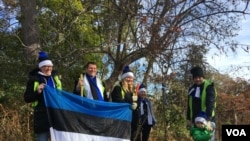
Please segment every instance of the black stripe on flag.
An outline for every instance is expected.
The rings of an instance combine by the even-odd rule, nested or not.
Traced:
[[[126,141],[130,139],[131,131],[132,110],[130,108],[130,104],[124,103],[116,103],[108,102],[93,100],[85,98],[79,96],[62,90],[58,90],[51,87],[47,85],[43,91],[46,106],[48,110],[48,115],[50,120],[51,126],[51,130],[52,141],[64,140],[64,141],[73,139],[75,141],[84,139],[85,140],[101,140],[99,141],[109,140]]]
[[[130,129],[131,123],[126,121],[108,118],[97,117],[95,116],[65,110],[61,109],[48,108],[51,122],[53,128],[59,131],[63,131],[70,132],[86,134],[104,136],[120,138],[130,138]]]

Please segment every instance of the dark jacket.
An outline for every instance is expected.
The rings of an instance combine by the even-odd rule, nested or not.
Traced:
[[[139,99],[140,103],[141,106],[144,100],[147,104],[150,111],[147,111],[146,119],[148,118],[148,114],[150,114],[149,118],[150,117],[152,117],[152,124],[149,124],[148,121],[149,120],[145,120],[144,123],[144,124],[149,125],[153,125],[152,126],[156,123],[156,119],[154,114],[153,107],[151,101],[147,98],[146,97],[143,101],[140,97]],[[140,114],[141,118],[141,122],[142,121],[145,119],[142,118],[145,118],[145,115]],[[138,108],[141,110],[144,108],[142,107]]]
[[[132,104],[133,100],[132,99],[133,93],[131,92],[126,92],[122,89],[121,85],[122,85],[120,81],[119,84],[115,85],[111,93],[112,102],[123,102]]]
[[[121,85],[122,86],[121,82],[120,82],[116,84],[115,85],[111,93],[112,102],[117,102],[128,103],[132,104],[133,102],[133,98],[132,100],[133,93],[131,92],[126,92],[122,89]],[[131,130],[131,140],[135,140],[133,139],[137,138],[138,126],[139,126],[140,112],[139,114],[140,110],[139,111],[140,104],[139,106],[140,102],[138,101],[137,100],[137,105],[138,105],[136,109],[132,111],[132,115]]]
[[[195,97],[194,94],[196,92],[191,92],[191,91],[196,89],[197,87],[197,85],[192,85],[189,89],[187,114],[187,120],[192,120],[193,123],[195,118],[198,114],[198,113],[202,111],[202,98],[203,94],[207,95],[204,97],[206,97],[204,101],[205,101],[205,106],[206,110],[202,112],[205,112],[208,118],[207,120],[215,122],[215,116],[216,100],[216,91],[214,85],[214,83],[209,83],[209,81],[208,80],[204,80],[204,82],[200,87],[200,98]],[[208,83],[210,84],[206,87],[205,93],[203,93],[204,87],[205,85],[203,84]],[[190,99],[192,99],[191,105],[190,103]]]
[[[42,93],[40,94],[39,95],[35,89],[35,83],[38,82],[39,84],[44,83],[46,84],[47,80],[49,77],[44,76],[38,73],[39,72],[39,68],[36,68],[29,73],[29,79],[27,83],[26,88],[24,95],[24,99],[26,103],[33,103],[37,102],[37,103],[34,107],[34,132],[37,133],[48,132],[49,130],[49,122],[46,109],[44,98]],[[56,72],[54,71],[52,71],[53,82],[54,80],[55,84],[58,80],[55,80]],[[56,84],[55,85],[57,88]]]

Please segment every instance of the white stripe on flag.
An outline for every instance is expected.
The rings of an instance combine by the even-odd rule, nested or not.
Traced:
[[[51,127],[50,130],[51,137],[51,141],[131,141],[127,139],[116,138],[112,137],[98,136],[85,134],[69,132],[59,131],[56,130]]]

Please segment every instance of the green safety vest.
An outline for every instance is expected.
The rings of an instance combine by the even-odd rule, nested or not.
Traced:
[[[202,93],[201,102],[201,110],[204,112],[206,112],[206,93],[207,95],[206,91],[206,88],[213,83],[211,82],[213,81],[208,80],[204,80],[204,84]],[[193,117],[193,109],[192,111],[193,98],[189,98],[189,102],[190,112],[191,120]],[[212,118],[215,114],[215,110],[214,110],[216,107],[216,101],[214,104],[214,108],[212,112]],[[217,98],[217,92],[215,88],[215,95]]]
[[[125,93],[121,86],[119,81],[118,81],[116,82],[115,83],[115,84],[112,89],[114,89],[114,87],[119,86],[121,89],[122,100],[123,99],[125,98]]]
[[[53,79],[54,77],[55,84],[57,89],[62,90],[62,85],[60,80],[58,76],[54,76]],[[39,83],[40,82],[36,81],[34,83],[34,93],[36,91],[39,85]],[[36,107],[38,105],[38,101],[34,101],[33,103],[32,101],[32,107]]]
[[[120,84],[121,83],[118,83],[116,82],[113,88],[116,86],[119,86],[121,89],[121,93],[123,101],[125,97],[125,92],[122,88]],[[134,94],[134,93],[133,92],[133,94]]]

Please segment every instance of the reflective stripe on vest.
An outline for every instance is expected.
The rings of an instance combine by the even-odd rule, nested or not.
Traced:
[[[206,89],[210,84],[211,86],[212,82],[208,80],[205,80],[203,92],[202,90],[202,96],[201,101],[202,99],[201,104],[201,110],[204,112],[206,112]],[[214,102],[214,108],[212,112],[212,118],[215,114],[215,111],[214,110],[216,107],[216,102]],[[217,92],[215,88],[214,87],[215,93],[215,97],[217,97]]]
[[[60,90],[62,90],[62,84],[58,76],[54,76],[54,79],[56,83],[56,88]]]
[[[34,93],[36,91],[39,85],[39,82],[35,81],[34,84]],[[38,102],[39,101],[35,101],[33,102],[32,103],[32,107],[33,107],[37,106]]]
[[[121,89],[121,90],[122,98],[124,101],[125,95],[124,97],[125,93],[123,89]]]

